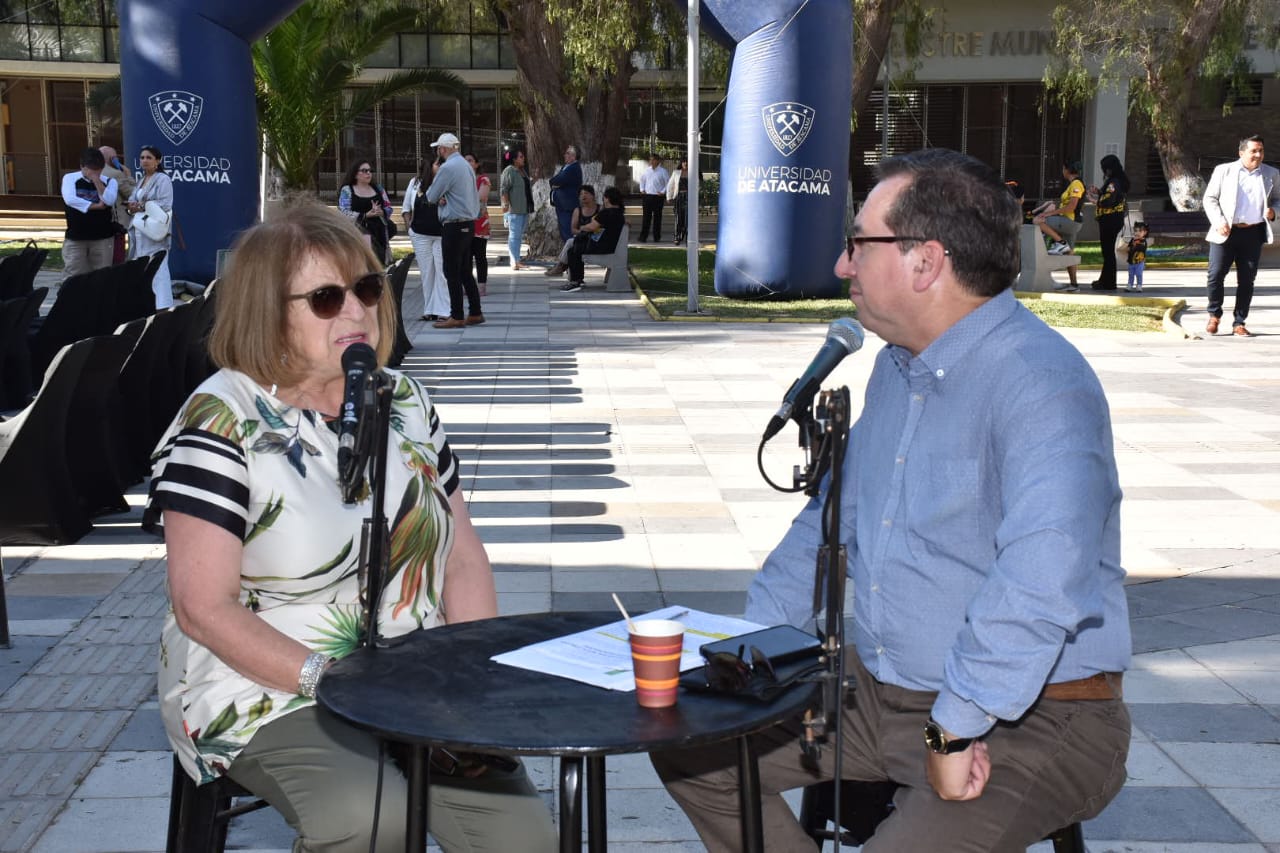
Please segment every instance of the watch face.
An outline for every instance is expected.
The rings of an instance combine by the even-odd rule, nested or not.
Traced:
[[[946,738],[941,728],[934,721],[930,720],[925,724],[924,731],[925,741],[929,748],[935,752],[941,753],[945,751],[947,743]]]

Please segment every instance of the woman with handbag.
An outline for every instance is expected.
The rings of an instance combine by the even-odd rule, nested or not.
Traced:
[[[1103,266],[1100,276],[1090,287],[1095,290],[1117,290],[1117,263],[1116,250],[1125,244],[1117,245],[1126,220],[1126,194],[1129,188],[1129,181],[1119,158],[1111,153],[1101,159],[1100,163],[1103,173],[1102,185],[1088,188],[1086,198],[1096,203],[1095,216],[1098,226]]]
[[[437,206],[426,201],[426,194],[441,163],[438,159],[422,161],[420,171],[406,189],[402,211],[419,268],[424,310],[421,320],[431,322],[448,318],[450,314],[450,297],[444,273],[441,244],[442,232]]]
[[[339,194],[338,207],[341,212],[352,219],[368,235],[374,254],[385,264],[390,263],[389,244],[397,232],[393,218],[393,208],[386,192],[380,185],[373,181],[371,164],[367,161],[355,160],[347,172]]]
[[[165,257],[157,269],[152,282],[156,311],[167,310],[173,306],[172,282],[169,270],[169,253],[172,233],[173,187],[171,179],[163,170],[163,155],[156,146],[142,146],[138,159],[143,175],[125,209],[132,215],[129,231],[129,253],[131,258],[153,255],[159,251],[165,251]]]

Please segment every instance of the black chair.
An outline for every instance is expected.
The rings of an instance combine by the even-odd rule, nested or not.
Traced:
[[[7,617],[7,607],[5,597],[3,567],[3,557],[0,553],[0,648],[11,649],[11,641]]]
[[[113,328],[136,319],[147,316],[155,312],[155,298],[151,286],[152,274],[148,274],[150,260],[146,255],[109,268],[110,272],[105,283],[109,290],[109,296],[111,316],[109,325]]]
[[[236,798],[253,797],[251,793],[226,776],[199,786],[188,776],[175,755],[173,762],[171,796],[166,849],[166,853],[223,853],[230,819],[269,806],[262,798],[238,805],[232,804]]]
[[[413,348],[404,326],[403,312],[402,307],[404,291],[408,273],[415,255],[411,253],[390,266],[387,271],[387,277],[392,290],[395,303],[397,323],[396,339],[387,366],[397,367],[401,364],[405,355]]]
[[[856,846],[865,843],[874,833],[876,826],[891,813],[893,792],[899,787],[893,782],[867,782],[844,780],[841,784],[841,821],[840,844]],[[829,827],[834,809],[834,782],[827,781],[806,787],[803,794],[800,817],[801,824],[805,831],[819,846],[835,837],[837,832]],[[1086,853],[1081,826],[1077,823],[1054,831],[1044,839],[1052,842],[1055,853]]]
[[[64,348],[55,355],[39,392],[31,404],[11,419],[0,424],[0,544],[57,545],[75,543],[91,529],[91,523],[76,494],[67,458],[67,425],[71,403],[80,375],[97,347],[93,340],[85,340]]]
[[[91,518],[101,514],[129,511],[123,494],[128,485],[124,459],[119,452],[117,431],[126,428],[118,381],[122,366],[133,348],[133,342],[127,338],[113,335],[87,339],[94,344],[91,357],[81,371],[69,405],[66,454],[74,488],[84,510]]]
[[[28,245],[18,254],[7,258],[0,262],[0,299],[14,298],[27,295],[33,288],[35,278],[48,254],[48,250],[37,248],[34,241],[28,241]]]
[[[8,306],[12,303],[21,303],[16,318],[6,318],[8,308],[0,307],[0,408],[19,408],[27,404],[35,390],[32,378],[31,357],[29,331],[48,292],[48,287],[34,288],[27,296],[4,301],[0,305]]]
[[[167,428],[189,395],[187,380],[187,365],[193,341],[199,333],[198,326],[203,317],[204,297],[198,297],[189,302],[177,304],[169,313],[178,315],[163,370],[158,374],[152,397],[152,426],[157,442]]]
[[[33,335],[30,342],[33,382],[40,379],[56,353],[63,347],[88,337],[110,334],[118,324],[114,319],[113,298],[109,289],[104,286],[112,274],[110,266],[69,277],[60,286],[57,297],[48,314]]]
[[[205,289],[196,301],[199,305],[199,314],[189,335],[189,345],[187,353],[185,370],[186,374],[184,399],[218,369],[208,353],[208,337],[211,332],[216,314],[217,298],[216,278]]]
[[[175,344],[195,318],[199,309],[187,304],[170,311],[158,313],[146,318],[144,329],[120,372],[119,383],[128,425],[126,432],[127,451],[124,472],[130,482],[138,482],[150,471],[150,456],[157,442],[181,405],[181,400],[174,401],[170,371],[181,370],[185,374],[185,364],[175,366],[170,363]]]

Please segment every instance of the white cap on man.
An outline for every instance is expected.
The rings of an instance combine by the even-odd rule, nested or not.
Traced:
[[[431,143],[430,147],[437,148],[443,147],[448,148],[460,148],[460,139],[455,135],[447,132],[442,134],[435,142]]]

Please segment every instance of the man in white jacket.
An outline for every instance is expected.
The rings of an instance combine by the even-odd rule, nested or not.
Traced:
[[[1274,242],[1272,223],[1280,202],[1280,171],[1263,163],[1264,140],[1255,134],[1239,142],[1239,160],[1216,166],[1205,192],[1203,206],[1211,225],[1205,239],[1209,242],[1207,289],[1209,319],[1205,327],[1208,334],[1216,334],[1223,312],[1225,275],[1235,263],[1237,291],[1232,323],[1232,334],[1243,337],[1252,337],[1245,324],[1251,302],[1262,246]]]

